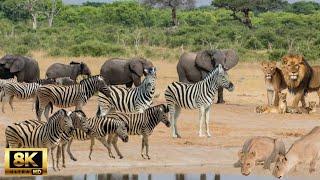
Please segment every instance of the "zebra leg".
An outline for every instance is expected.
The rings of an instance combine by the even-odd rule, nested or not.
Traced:
[[[73,138],[71,138],[68,143],[67,146],[67,151],[69,155],[70,159],[74,160],[72,161],[77,161],[77,160],[73,155],[71,152],[70,148],[73,140]]]
[[[59,162],[61,154],[61,148],[62,144],[61,143],[57,146],[56,157],[56,163],[58,170],[59,170],[58,166],[59,168]]]
[[[117,144],[118,138],[119,137],[115,135],[112,141],[112,143],[116,151],[118,156],[119,156],[119,159],[122,159],[123,157],[123,156],[119,150]]]
[[[105,138],[106,137],[99,137],[101,138],[96,138],[108,149],[109,157],[114,159],[115,157],[112,153],[111,149],[110,144],[108,144]]]
[[[14,111],[13,102],[13,100],[14,96],[10,96],[9,99],[9,104],[12,110],[13,111]]]
[[[177,120],[180,114],[181,110],[182,109],[178,106],[176,105],[173,107],[169,108],[170,110],[170,119],[171,123],[172,135],[173,138],[181,138],[180,134],[178,132],[177,124]]]
[[[147,135],[143,136],[145,137],[145,141],[146,151],[146,156],[149,161],[150,159],[149,154],[149,150],[148,137]]]
[[[68,143],[63,143],[61,147],[62,153],[62,164],[63,162],[62,167],[65,168],[66,168],[65,161],[65,148],[67,144]]]
[[[90,161],[91,159],[91,155],[93,151],[93,147],[95,142],[94,141],[94,137],[91,137],[91,142],[89,156]]]
[[[39,105],[39,108],[36,112],[37,118],[40,122],[41,121],[41,117],[44,110],[43,106],[41,105]],[[47,120],[48,120],[48,119],[47,118]]]
[[[44,114],[44,115],[47,120],[49,119],[49,115],[51,107],[49,104],[45,107]]]
[[[54,171],[56,171],[55,166],[54,157],[53,153],[55,149],[55,147],[51,147],[53,148],[50,148],[52,161],[52,166]]]
[[[210,112],[211,106],[210,106],[206,108],[205,111],[205,119],[206,129],[207,137],[211,137],[209,126],[210,117],[209,119],[210,115]]]
[[[2,99],[2,112],[5,113],[4,108],[5,110],[5,105],[8,101],[9,97],[5,95]]]
[[[141,153],[142,158],[146,159],[145,158],[143,152],[145,144],[145,138],[143,135],[142,140]]]
[[[199,137],[203,137],[205,136],[202,131],[204,122],[205,120],[205,113],[206,115],[205,111],[205,107],[201,106],[199,110]]]

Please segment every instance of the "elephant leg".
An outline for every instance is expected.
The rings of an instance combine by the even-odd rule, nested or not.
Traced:
[[[225,102],[223,98],[223,89],[224,88],[220,87],[218,89],[218,99],[217,103],[220,104],[226,103]]]

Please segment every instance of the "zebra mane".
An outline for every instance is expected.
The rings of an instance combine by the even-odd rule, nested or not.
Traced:
[[[65,117],[67,115],[67,111],[65,109],[61,109],[57,111],[50,117],[49,118],[48,122],[53,121],[54,121],[61,115],[61,111],[64,115]]]
[[[210,79],[210,78],[215,76],[218,75],[219,71],[219,68],[217,67],[215,68],[207,74],[205,78],[202,80],[205,80]]]

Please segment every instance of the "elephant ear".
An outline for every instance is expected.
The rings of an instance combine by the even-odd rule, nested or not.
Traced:
[[[232,49],[226,49],[228,50],[224,50],[223,52],[225,55],[225,62],[224,67],[227,71],[228,70],[232,68],[238,64],[239,58],[239,57],[236,51]]]
[[[141,77],[142,75],[143,77],[143,70],[144,72],[142,64],[139,60],[131,60],[129,64],[129,67],[130,71],[136,74]]]
[[[25,63],[24,59],[15,59],[10,68],[10,72],[13,73],[19,72],[20,71],[24,68],[25,64]]]
[[[212,54],[213,56],[213,51],[205,50],[207,51],[204,51],[197,53],[195,60],[195,63],[197,67],[208,72],[212,70],[212,68],[213,70],[215,65],[214,63],[212,57],[213,59]]]

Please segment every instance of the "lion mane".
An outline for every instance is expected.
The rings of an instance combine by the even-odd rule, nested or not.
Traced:
[[[299,91],[302,90],[306,93],[311,90],[312,90],[313,85],[310,86],[311,79],[313,78],[313,72],[312,68],[308,63],[303,56],[299,55],[287,55],[282,58],[282,68],[281,68],[283,73],[284,79],[288,87],[289,92],[294,94]],[[320,83],[316,83],[316,88],[319,88]]]

